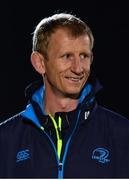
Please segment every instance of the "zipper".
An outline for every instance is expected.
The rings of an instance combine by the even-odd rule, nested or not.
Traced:
[[[64,171],[64,166],[67,154],[69,148],[70,142],[72,138],[78,124],[81,110],[78,112],[76,123],[74,128],[71,134],[71,135],[68,140],[66,144],[63,157],[62,162],[59,160],[59,157],[54,143],[53,142],[53,141],[49,135],[47,134],[42,126],[40,128],[46,135],[49,139],[54,149],[56,156],[56,158],[58,166],[58,179],[63,179]]]
[[[78,113],[76,123],[74,128],[71,134],[71,135],[68,140],[66,144],[63,156],[62,163],[59,159],[59,157],[54,143],[53,142],[53,141],[50,136],[46,133],[43,126],[40,127],[40,128],[46,135],[49,139],[54,149],[55,153],[58,166],[58,179],[63,179],[64,170],[64,166],[67,154],[69,148],[70,142],[72,138],[78,124],[81,111],[81,109]]]
[[[63,177],[63,164],[64,163],[60,162],[57,152],[55,145],[53,142],[53,141],[50,136],[46,133],[43,126],[40,127],[40,128],[48,138],[50,141],[54,150],[56,157],[58,168],[58,179],[62,179]]]
[[[63,156],[62,164],[61,168],[63,169],[61,169],[62,173],[62,177],[63,179],[64,166],[66,158],[68,151],[70,143],[71,140],[73,136],[78,124],[81,111],[80,109],[77,116],[77,118],[76,123],[74,128],[71,134],[71,135],[68,140],[66,144]]]

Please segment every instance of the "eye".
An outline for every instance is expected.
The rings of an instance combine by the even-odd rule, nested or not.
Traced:
[[[81,60],[86,59],[88,59],[92,56],[90,54],[86,53],[81,53],[80,55],[80,59],[83,59]]]
[[[64,60],[65,59],[69,59],[73,56],[71,55],[73,54],[67,53],[62,56]]]

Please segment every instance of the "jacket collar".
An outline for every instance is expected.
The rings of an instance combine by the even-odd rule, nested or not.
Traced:
[[[26,89],[25,93],[26,97],[28,100],[28,104],[25,110],[25,111],[22,112],[21,115],[30,120],[39,127],[41,127],[41,125],[48,116],[45,114],[44,105],[43,101],[44,97],[45,88],[42,82],[43,81],[36,81],[38,82],[31,83]],[[68,114],[73,114],[73,116],[75,112],[81,109],[81,111],[91,110],[92,107],[93,109],[93,105],[95,101],[95,96],[96,94],[102,87],[97,79],[94,79],[94,81],[88,81],[82,90],[80,94],[79,101],[77,108],[73,111],[69,111]],[[65,113],[61,112],[57,112],[56,115],[62,114],[64,116]],[[40,123],[39,121],[40,119]]]

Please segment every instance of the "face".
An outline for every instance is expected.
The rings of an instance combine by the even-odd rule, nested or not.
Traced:
[[[62,29],[58,29],[55,33],[52,34],[48,47],[48,60],[44,60],[45,76],[45,81],[46,91],[50,91],[57,96],[70,97],[78,97],[79,94],[83,87],[87,81],[90,72],[90,68],[91,64],[92,54],[90,46],[90,41],[88,36],[87,35],[83,35],[76,38],[71,36],[70,35],[67,31]]]

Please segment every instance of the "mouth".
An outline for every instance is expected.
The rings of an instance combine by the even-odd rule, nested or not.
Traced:
[[[79,83],[80,83],[83,78],[83,76],[79,77],[67,77],[65,78],[72,82]]]

